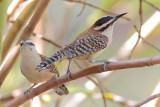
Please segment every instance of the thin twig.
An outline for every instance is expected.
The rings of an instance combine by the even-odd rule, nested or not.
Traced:
[[[0,94],[0,103],[6,102],[14,99],[18,97],[22,94],[23,94],[23,91],[21,89],[17,89],[11,92],[13,93],[10,95],[5,95],[1,96]]]
[[[145,43],[154,48],[158,51],[160,52],[160,48],[159,48],[151,43],[147,40],[145,39],[140,35],[140,37]],[[135,26],[136,31],[139,33],[138,28]]]
[[[160,8],[159,8],[153,4],[148,1],[144,0],[142,1],[149,5],[153,8],[159,11],[160,13]]]
[[[37,34],[33,32],[32,35],[38,38],[46,41],[50,43],[59,48],[62,48],[62,46],[55,42],[51,40],[46,38],[43,36],[39,34]]]
[[[78,14],[77,16],[80,16],[83,12],[85,8],[86,4],[86,1],[88,0],[84,0],[84,2],[83,6],[81,10]]]
[[[131,57],[134,51],[138,44],[140,40],[140,39],[139,35],[138,38],[136,42],[136,43],[132,49],[130,55],[129,53],[128,59],[131,59]]]
[[[71,76],[68,80],[67,75],[64,75],[57,78],[56,81],[50,80],[43,84],[31,90],[29,95],[28,96],[24,95],[24,94],[17,98],[12,101],[5,106],[6,107],[20,106],[21,105],[30,99],[31,99],[36,96],[42,93],[59,85],[70,81],[75,80],[79,78],[81,78],[92,74],[104,72],[108,72],[106,71],[104,71],[103,67],[104,65],[102,64],[100,65],[94,66],[84,69],[83,69],[78,72],[71,73]],[[160,64],[160,56],[154,56],[156,57],[145,58],[141,59],[131,60],[117,62],[109,63],[108,65],[108,69],[109,71],[112,70],[126,69],[131,68],[136,68],[140,67],[149,66],[153,65]]]
[[[96,81],[89,76],[86,77],[93,82],[98,88],[99,86],[99,88],[101,92],[104,103],[104,107],[107,107],[107,104],[105,96],[104,91],[101,84],[96,82]],[[98,80],[98,82],[99,82],[99,81]]]
[[[105,13],[111,14],[114,15],[118,15],[118,14],[104,9],[90,3],[79,0],[64,0],[70,2],[75,2],[84,4],[89,6],[100,10],[104,12]],[[129,21],[132,20],[130,18],[123,16],[121,17]]]
[[[143,15],[142,10],[142,0],[140,0],[139,5],[139,9],[140,23],[140,27],[138,33],[138,37],[137,41],[135,45],[131,51],[130,55],[129,55],[128,59],[131,59],[131,57],[134,51],[138,44],[140,40],[141,30],[143,24],[143,20],[142,13]],[[136,25],[132,25],[135,27],[136,27]]]
[[[40,6],[36,7],[38,8],[34,14],[33,15],[31,21],[30,19],[30,24],[27,25],[23,33],[21,34],[26,36],[21,36],[22,38],[20,39],[26,39],[27,38],[28,40],[29,36],[33,33],[32,32],[37,24],[40,18],[41,18],[40,15],[42,15],[43,11],[44,12],[48,5],[50,1],[51,0],[43,0],[41,1],[39,0],[39,4],[40,2],[42,3],[38,5]]]
[[[4,102],[12,100],[15,98],[13,95],[10,95],[6,96],[0,96],[0,101],[1,103]]]
[[[143,10],[142,4],[142,0],[140,0],[140,6],[139,10],[140,22],[140,31],[141,33],[141,28],[143,24],[143,12],[142,8]]]
[[[135,107],[139,107],[154,99],[160,97],[160,93],[153,95],[148,98],[145,100],[135,105]]]
[[[104,107],[107,107],[107,105],[104,92],[101,84],[100,85],[100,80],[99,82],[98,77],[97,79],[95,75],[94,77],[98,80],[99,84],[94,80],[90,77],[89,76],[85,76],[88,77],[86,78],[92,81],[100,90],[103,100],[104,104]],[[78,62],[74,60],[74,63],[80,68],[78,69],[82,69],[82,68],[78,63]]]
[[[136,43],[132,49],[130,54],[129,55],[128,59],[131,59],[131,57],[134,51],[138,44],[140,40],[140,33],[138,29],[137,29],[138,31],[137,30],[138,34],[138,38],[136,42]],[[136,26],[135,24],[134,27],[134,28],[138,28]]]

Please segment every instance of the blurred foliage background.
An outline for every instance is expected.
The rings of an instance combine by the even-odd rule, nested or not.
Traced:
[[[132,106],[132,103],[135,104],[147,98],[154,93],[160,92],[160,88],[156,91],[160,86],[160,65],[145,67],[141,68],[127,69],[98,74],[72,81],[66,84],[70,92],[70,94],[66,96],[58,96],[51,90],[25,103],[22,107],[31,107],[36,105],[38,107],[89,107],[104,107],[103,99],[101,93],[100,88],[102,88],[109,107],[125,107]],[[137,26],[138,30],[140,27],[142,32],[141,31],[141,36],[148,41],[153,45],[157,47],[158,49],[155,48],[150,45],[142,40],[141,39],[136,47],[131,56],[131,59],[134,59],[147,57],[158,56],[160,51],[159,49],[160,33],[160,0],[148,0],[150,4],[146,3],[146,0],[87,0],[81,2],[86,2],[90,4],[95,5],[108,11],[118,14],[126,12],[129,13],[125,16],[130,19],[122,18],[117,21],[114,27],[113,39],[112,43],[105,53],[98,57],[97,59],[106,59],[118,61],[119,60],[127,60],[136,42],[137,42],[138,34],[136,36],[136,31],[133,24]],[[72,41],[81,32],[82,32],[88,28],[99,18],[105,15],[111,15],[100,10],[87,5],[83,5],[83,3],[75,2],[69,2],[62,0],[51,0],[49,4],[35,28],[31,36],[30,37],[33,41],[39,53],[41,53],[49,57],[60,48],[40,38],[40,36],[49,40],[61,46],[63,46]],[[29,83],[26,79],[21,73],[20,68],[20,57],[18,57],[13,65],[8,65],[3,59],[3,63],[1,64],[0,73],[2,72],[3,64],[8,67],[11,67],[7,76],[0,88],[0,99],[7,98],[9,100],[0,100],[0,106],[2,107],[12,99],[22,93],[30,87]],[[2,0],[0,3],[0,41],[4,48],[4,42],[7,36],[10,31],[11,27],[16,23],[16,19],[20,16],[20,14],[30,2],[27,0],[13,0],[9,8],[6,4],[10,4],[10,0],[5,4],[6,0]],[[14,36],[14,39],[8,39],[7,44],[10,43],[9,48],[10,56],[12,56],[12,51],[19,40],[21,34],[24,30],[27,23],[31,17],[33,12],[30,12],[21,27]],[[61,62],[55,62],[61,75],[65,75],[68,63],[68,62],[69,61],[65,60]],[[94,65],[89,63],[86,61],[77,61],[77,62],[81,67],[81,69]],[[76,63],[72,62],[71,68],[71,72],[76,72],[80,69]],[[143,18],[143,22],[142,25],[146,26],[141,29],[141,24],[139,12],[140,6],[140,1],[142,4],[141,8],[142,8],[141,18]],[[149,107],[159,106],[160,101],[159,100],[155,103],[154,103]],[[145,25],[147,21],[151,21],[151,24]],[[21,25],[19,22],[14,29],[18,28],[17,26]],[[8,18],[6,13],[6,11],[8,7]],[[79,1],[77,0],[67,0],[70,1]],[[146,28],[152,28],[150,30]],[[145,32],[149,32],[146,35]],[[8,59],[7,61],[13,61]],[[96,85],[95,82],[98,84],[100,85]],[[81,9],[83,11],[80,13]],[[22,18],[20,21],[24,20]],[[2,57],[4,59],[7,57]],[[13,8],[10,7],[13,5]]]

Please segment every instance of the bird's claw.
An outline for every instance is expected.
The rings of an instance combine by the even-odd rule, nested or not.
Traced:
[[[51,78],[51,82],[52,81],[56,82],[56,76],[54,76]]]
[[[113,62],[111,61],[107,61],[105,62],[104,63],[103,70],[106,71],[110,70],[107,68],[107,66],[108,64]]]
[[[71,78],[71,74],[70,70],[67,70],[67,78],[69,81],[70,76]]]
[[[25,91],[24,94],[25,95],[28,97],[29,94],[31,89],[29,89]]]

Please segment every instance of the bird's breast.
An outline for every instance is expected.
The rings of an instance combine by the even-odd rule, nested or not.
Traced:
[[[48,80],[55,75],[54,74],[54,73],[49,72],[49,70],[45,69],[43,71],[39,72],[34,69],[38,66],[37,65],[41,62],[41,60],[40,56],[36,56],[34,57],[26,57],[28,58],[22,57],[21,60],[21,66],[20,66],[22,74],[27,78],[27,80],[31,82],[32,83],[39,83],[44,82]]]

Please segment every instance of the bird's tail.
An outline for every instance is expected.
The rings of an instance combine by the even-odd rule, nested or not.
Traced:
[[[54,91],[59,95],[67,95],[69,92],[65,85],[63,84],[59,86],[55,88],[54,87]]]
[[[41,71],[52,64],[52,63],[56,62],[56,61],[61,59],[65,57],[66,57],[66,53],[65,50],[62,49],[62,50],[57,51],[54,55],[46,60],[41,62],[37,67],[36,70]]]

